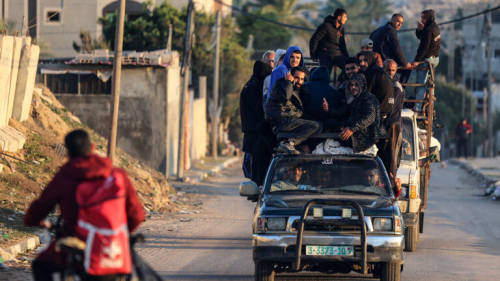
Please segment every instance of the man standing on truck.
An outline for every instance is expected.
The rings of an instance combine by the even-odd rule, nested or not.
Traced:
[[[341,8],[335,10],[334,15],[328,15],[312,36],[309,43],[310,49],[310,54],[313,61],[317,62],[319,58],[320,65],[326,65],[331,74],[334,65],[342,69],[344,66],[344,60],[349,57],[346,44],[343,28],[347,20],[347,14],[345,10]]]
[[[394,14],[389,22],[385,25],[380,27],[373,32],[369,38],[373,40],[373,50],[381,55],[383,61],[390,59],[394,60],[399,66],[408,68],[412,66],[406,59],[402,50],[398,36],[397,32],[402,26],[404,19],[401,14]],[[406,83],[412,70],[400,70],[402,82]]]
[[[293,67],[290,72],[286,74],[285,78],[278,79],[272,89],[270,96],[267,101],[265,107],[265,117],[271,124],[273,133],[277,134],[281,132],[293,132],[297,134],[286,141],[281,142],[278,147],[278,152],[289,154],[300,154],[296,147],[312,135],[321,132],[323,126],[317,122],[303,119],[302,120],[303,110],[303,106],[300,93],[305,76],[305,70],[301,67]]]
[[[467,122],[466,118],[462,118],[460,122],[456,125],[455,130],[455,134],[457,141],[456,148],[457,146],[456,153],[456,157],[459,158],[463,155],[466,159],[467,159],[468,155],[467,146],[468,148],[468,138],[469,136],[472,132],[472,127]],[[463,154],[462,153],[463,150]]]
[[[385,143],[384,152],[381,158],[389,173],[395,175],[399,166],[399,162],[401,149],[401,132],[402,120],[401,115],[404,98],[404,90],[399,82],[396,74],[397,70],[397,63],[393,60],[389,59],[383,62],[383,70],[388,74],[394,84],[394,103],[393,110],[388,115],[385,121],[388,136]]]
[[[416,56],[412,65],[414,67],[420,66],[421,67],[429,67],[429,63],[435,68],[439,63],[439,58],[441,38],[439,28],[435,21],[435,14],[434,10],[431,9],[421,12],[421,22],[419,22],[416,31],[416,36],[420,41]],[[427,82],[429,71],[425,70],[417,70],[416,83],[423,84]],[[417,87],[415,91],[417,100],[424,100],[426,90],[425,87]],[[415,111],[420,112],[422,109],[422,103],[416,103],[414,107]]]

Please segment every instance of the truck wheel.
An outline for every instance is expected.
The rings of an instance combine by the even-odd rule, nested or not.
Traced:
[[[274,265],[273,263],[265,262],[255,262],[255,281],[274,281],[275,273],[274,269]]]
[[[413,226],[410,226],[405,228],[405,248],[404,250],[408,252],[413,252],[416,250],[417,236],[418,229],[417,228]]]
[[[401,271],[401,266],[400,262],[388,262],[382,264],[380,281],[400,281]]]

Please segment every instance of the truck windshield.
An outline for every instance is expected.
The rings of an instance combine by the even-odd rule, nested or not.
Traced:
[[[415,161],[414,148],[414,140],[413,123],[411,118],[403,118],[403,130],[402,134],[403,138],[402,143],[402,151],[401,160],[406,161]]]
[[[267,183],[266,188],[267,193],[289,192],[298,193],[315,193],[313,192],[328,194],[334,193],[343,194],[386,195],[390,194],[389,187],[383,166],[379,165],[378,162],[372,159],[343,159],[325,155],[325,157],[310,159],[279,159],[270,174],[270,179]]]

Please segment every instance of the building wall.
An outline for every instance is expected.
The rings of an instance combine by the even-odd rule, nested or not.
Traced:
[[[122,70],[119,116],[118,121],[117,146],[149,166],[165,173],[165,162],[167,158],[170,164],[177,163],[178,133],[179,113],[179,67],[172,67],[167,69],[161,68],[147,67],[143,68],[126,68]],[[59,101],[64,105],[85,124],[103,136],[108,136],[110,105],[110,95],[62,95],[56,95]],[[170,175],[176,173],[176,165],[170,165],[169,170]]]

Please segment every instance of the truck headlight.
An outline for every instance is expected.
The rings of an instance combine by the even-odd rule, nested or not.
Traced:
[[[267,230],[272,231],[284,231],[286,228],[286,219],[283,217],[271,217],[267,218]]]
[[[392,231],[392,225],[393,227],[392,219],[388,218],[374,218],[373,221],[373,227],[374,231]]]
[[[408,187],[406,186],[402,186],[401,191],[401,193],[399,197],[402,198],[407,198],[408,192]]]

